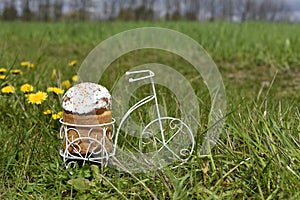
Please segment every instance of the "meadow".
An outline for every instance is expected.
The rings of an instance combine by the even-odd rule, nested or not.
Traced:
[[[117,22],[94,23],[40,23],[0,22],[0,157],[0,199],[156,199],[300,199],[300,194],[300,59],[300,24],[252,22],[239,24],[220,22]],[[66,169],[58,153],[61,143],[59,136],[60,101],[63,93],[60,89],[65,90],[76,82],[75,76],[80,64],[92,49],[102,41],[115,34],[130,29],[145,26],[164,27],[179,31],[199,42],[217,64],[225,84],[227,99],[227,116],[221,136],[210,155],[199,155],[199,144],[188,162],[174,169],[170,166],[163,169],[147,173],[131,174],[111,168],[89,164],[73,169]],[[207,116],[209,112],[209,96],[202,83],[185,60],[165,52],[154,53],[150,50],[141,50],[123,56],[115,61],[108,70],[102,83],[112,89],[117,77],[131,67],[143,63],[156,62],[172,66],[188,78],[199,99],[201,122],[197,144],[201,143],[202,136],[207,131]],[[30,94],[35,94],[39,91],[48,96],[40,103],[29,99]],[[32,87],[24,87],[20,87],[29,83]],[[14,87],[2,90],[9,85]],[[171,110],[176,105],[170,105]]]

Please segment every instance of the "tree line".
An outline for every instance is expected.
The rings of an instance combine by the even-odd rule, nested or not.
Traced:
[[[283,0],[0,0],[0,6],[1,12],[0,19],[6,20],[41,21],[80,21],[93,20],[97,21],[104,20],[191,20],[214,21],[215,20],[240,21],[241,22],[249,20],[256,21],[256,20],[267,21],[280,21],[289,19],[287,6]]]

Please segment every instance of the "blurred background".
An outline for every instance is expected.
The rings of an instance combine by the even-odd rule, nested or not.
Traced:
[[[253,21],[275,21],[296,22],[300,21],[300,0],[0,0],[0,19],[8,21],[14,20],[25,21],[97,21],[120,20],[132,21],[145,20],[164,20],[219,21],[226,21],[241,22],[250,20]]]

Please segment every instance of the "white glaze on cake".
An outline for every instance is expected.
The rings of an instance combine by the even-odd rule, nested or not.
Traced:
[[[85,82],[72,86],[64,95],[62,101],[62,106],[64,110],[79,114],[83,114],[91,112],[96,109],[99,109],[104,108],[108,110],[111,110],[111,96],[108,90],[103,86],[93,83],[89,82]]]

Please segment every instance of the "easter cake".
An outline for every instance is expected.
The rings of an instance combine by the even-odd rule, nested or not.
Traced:
[[[72,87],[65,93],[62,99],[63,115],[63,121],[67,126],[67,130],[68,130],[63,138],[63,147],[64,151],[68,147],[68,151],[72,154],[77,154],[84,155],[89,153],[104,152],[102,151],[111,152],[112,150],[112,133],[113,129],[111,124],[112,120],[112,100],[109,91],[103,86],[89,82],[83,82]],[[96,140],[100,142],[95,142]]]

